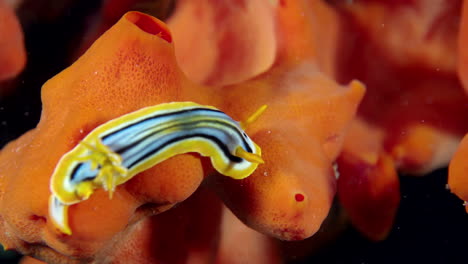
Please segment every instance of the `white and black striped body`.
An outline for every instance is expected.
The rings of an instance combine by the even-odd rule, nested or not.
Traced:
[[[210,106],[204,106],[189,102],[176,102],[163,104],[139,110],[109,121],[93,130],[73,149],[64,155],[57,165],[51,180],[51,186],[52,196],[50,205],[52,213],[65,231],[68,227],[64,222],[64,206],[68,206],[89,198],[95,189],[102,188],[112,193],[117,186],[127,181],[139,173],[175,155],[191,152],[196,152],[203,156],[210,157],[213,167],[221,174],[237,179],[245,178],[253,172],[261,161],[261,150],[245,133],[239,123],[224,113]]]

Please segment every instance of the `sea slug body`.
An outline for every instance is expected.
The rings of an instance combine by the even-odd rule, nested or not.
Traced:
[[[89,198],[95,189],[102,188],[109,192],[110,199],[117,185],[123,184],[139,173],[175,155],[191,152],[196,152],[203,156],[210,157],[213,167],[220,173],[235,179],[242,179],[249,176],[257,167],[259,163],[263,163],[259,146],[254,143],[242,129],[243,123],[236,122],[230,117],[214,107],[201,105],[190,102],[172,102],[144,108],[109,121],[92,130],[83,140],[61,158],[56,167],[50,182],[51,193],[49,204],[49,210],[51,218],[57,228],[66,234],[72,234],[68,224],[67,210],[70,205],[78,203]],[[259,115],[258,111],[252,116],[254,120]],[[245,123],[253,122],[250,117]]]

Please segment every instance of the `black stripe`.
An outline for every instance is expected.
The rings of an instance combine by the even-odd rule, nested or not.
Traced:
[[[83,164],[84,163],[80,163],[76,166],[75,167],[71,173],[71,178],[70,178],[72,182],[74,180],[75,176],[76,175],[78,170]]]
[[[181,140],[198,137],[207,139],[213,141],[222,151],[227,158],[232,162],[234,162],[239,163],[243,161],[243,159],[239,157],[232,155],[224,144],[217,138],[213,136],[204,134],[193,134],[191,135],[187,135],[173,138],[152,151],[146,154],[131,164],[130,164],[128,168],[129,170],[134,166],[144,160],[158,152],[164,148],[168,146]]]
[[[94,176],[89,176],[82,179],[81,182],[90,181],[94,180],[98,175]]]
[[[75,167],[72,172],[71,175],[70,181],[73,182],[75,180],[76,176],[77,175],[79,170],[79,169],[85,164],[81,162],[76,166]],[[95,179],[98,175],[97,173],[95,176],[89,176],[82,179],[79,182],[91,181]],[[102,166],[98,166],[98,171],[101,167]]]
[[[215,123],[220,125],[224,125],[230,128],[240,137],[246,151],[251,153],[253,152],[251,148],[241,133],[236,126],[234,126],[228,123],[222,122],[215,120],[208,120],[204,119],[206,120],[201,120],[183,123],[181,124],[176,124],[156,131],[144,137],[138,141],[134,142],[133,143],[118,149],[112,150],[116,153],[120,155],[127,150],[132,148],[149,138],[168,129],[172,129],[179,126],[181,127],[185,127],[194,126],[200,123],[206,122],[207,123]],[[204,127],[203,128],[209,128],[209,126],[208,126]]]
[[[128,125],[120,129],[102,137],[102,140],[106,140],[107,138],[116,134],[131,127],[132,126],[137,125],[143,122],[150,121],[148,120],[153,120],[164,117],[168,117],[168,116],[181,114],[199,111],[207,111],[212,112],[221,113],[227,116],[224,112],[218,110],[205,108],[191,108],[193,109],[188,109],[176,111],[174,112],[166,113],[155,116],[148,117],[135,123],[128,124]]]

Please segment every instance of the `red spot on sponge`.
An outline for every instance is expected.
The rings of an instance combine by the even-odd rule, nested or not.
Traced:
[[[304,201],[305,198],[303,194],[297,193],[295,196],[295,200],[298,202],[300,202]]]

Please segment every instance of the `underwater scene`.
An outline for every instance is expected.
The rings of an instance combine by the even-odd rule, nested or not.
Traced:
[[[0,263],[41,264],[84,263],[211,264],[295,264],[468,263],[468,1],[457,0],[0,0],[0,245]]]

